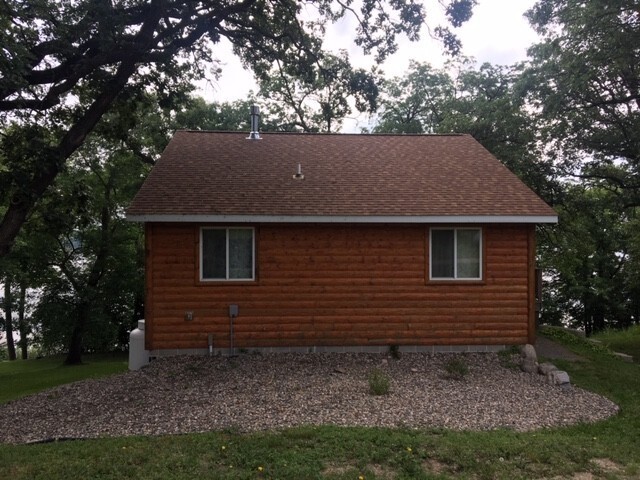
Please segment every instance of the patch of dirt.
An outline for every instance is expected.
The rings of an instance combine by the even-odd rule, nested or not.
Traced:
[[[571,477],[558,476],[552,477],[551,478],[550,480],[596,480],[596,476],[595,478],[590,472],[578,472],[574,473]]]
[[[425,460],[422,464],[423,470],[424,470],[433,474],[440,474],[450,471],[447,465],[435,459],[430,459]]]
[[[595,477],[591,473],[587,472],[577,472],[570,478],[573,480],[594,480]]]
[[[325,467],[321,473],[321,476],[325,477],[326,476],[340,476],[356,468],[354,465],[342,464],[332,464]]]
[[[622,471],[623,467],[617,463],[609,459],[605,458],[600,458],[598,459],[592,459],[591,462],[598,466],[604,473],[618,473]]]
[[[373,472],[376,478],[388,480],[392,480],[396,478],[396,474],[395,471],[388,467],[382,465],[376,464],[367,465],[367,469]]]

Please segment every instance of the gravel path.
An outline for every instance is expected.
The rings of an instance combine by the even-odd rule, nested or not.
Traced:
[[[586,359],[574,353],[564,346],[548,338],[538,335],[535,344],[535,349],[538,357],[544,357],[551,360],[558,359],[573,361],[586,361]]]
[[[67,438],[83,438],[145,434],[172,434],[227,429],[242,431],[277,429],[306,424],[325,424],[375,426],[442,427],[454,429],[484,430],[503,427],[523,431],[546,427],[598,421],[617,413],[618,407],[607,399],[575,387],[565,389],[545,384],[544,377],[503,367],[497,354],[405,354],[398,360],[371,354],[277,354],[273,355],[246,355],[230,359],[222,357],[178,357],[159,359],[141,370],[61,386],[0,406],[0,442],[21,443]],[[384,396],[369,395],[367,374],[377,366],[391,377],[391,394]],[[444,364],[455,357],[462,358],[469,367],[469,374],[461,381],[444,378]]]

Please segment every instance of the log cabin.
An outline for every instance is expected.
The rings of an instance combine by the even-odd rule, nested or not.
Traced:
[[[403,351],[494,351],[509,345],[533,343],[535,334],[535,225],[557,223],[557,213],[469,135],[388,135],[253,133],[177,131],[126,212],[129,220],[144,223],[146,247],[145,346],[153,356],[244,350],[312,352],[343,351],[382,352],[393,346]]]

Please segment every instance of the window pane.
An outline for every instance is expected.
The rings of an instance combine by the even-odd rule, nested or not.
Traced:
[[[253,230],[249,229],[229,229],[229,279],[253,279]]]
[[[223,229],[202,229],[202,278],[211,279],[226,279],[226,231]]]
[[[431,233],[431,270],[432,278],[454,278],[454,230],[432,230]]]
[[[461,229],[457,231],[457,278],[480,278],[480,230]]]

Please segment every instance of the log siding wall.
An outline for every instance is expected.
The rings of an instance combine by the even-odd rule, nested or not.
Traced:
[[[256,226],[256,281],[237,283],[199,282],[199,224],[146,224],[146,347],[151,350],[207,348],[209,333],[213,334],[214,348],[227,348],[229,344],[228,305],[239,304],[239,315],[235,322],[235,347],[427,345],[493,345],[522,344],[532,340],[534,312],[533,296],[534,226],[483,226],[483,277],[481,281],[429,281],[429,226],[421,225],[266,225]],[[193,311],[193,320],[185,320],[186,311]]]

